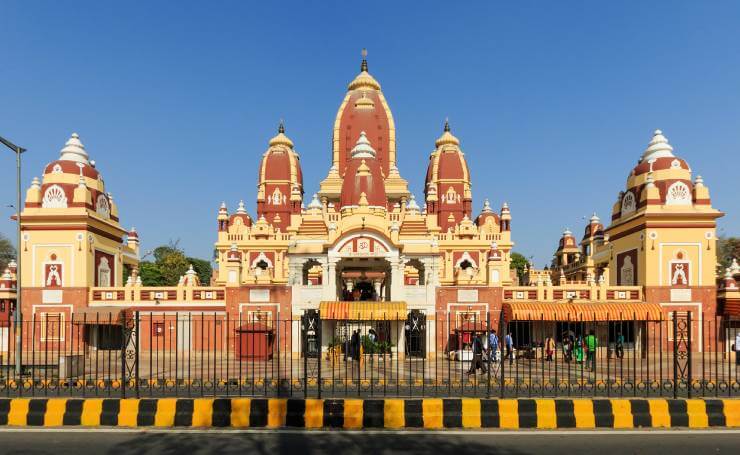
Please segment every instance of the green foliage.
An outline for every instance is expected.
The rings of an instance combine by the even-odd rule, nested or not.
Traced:
[[[10,261],[16,257],[16,251],[12,243],[7,237],[0,233],[0,274],[2,274],[7,265]]]
[[[198,274],[201,285],[206,286],[210,285],[211,276],[213,272],[212,267],[210,262],[206,260],[190,257],[186,257],[188,263],[192,265],[197,274]]]
[[[526,257],[521,254],[516,252],[511,252],[511,269],[515,269],[520,283],[523,282],[524,274],[524,270],[528,263]]]
[[[368,334],[361,336],[361,342],[364,354],[386,354],[391,353],[393,345],[391,342],[387,341],[378,342],[376,341],[372,341]]]
[[[717,247],[717,254],[718,266],[720,267],[721,277],[724,273],[724,271],[732,262],[733,257],[740,260],[740,237],[734,237],[718,236]]]
[[[198,275],[202,285],[209,286],[212,273],[211,263],[207,260],[196,258],[186,256],[183,250],[179,248],[177,240],[167,245],[158,247],[153,250],[154,262],[148,261],[143,261],[140,263],[139,272],[144,286],[175,286],[178,284],[180,277],[186,273],[191,265]]]
[[[166,284],[164,280],[157,264],[149,261],[143,261],[139,263],[139,274],[141,278],[143,286],[165,286]]]
[[[189,267],[189,264],[187,259],[182,251],[176,250],[162,256],[160,260],[157,261],[158,268],[167,286],[174,286],[178,284],[180,277],[186,273]]]

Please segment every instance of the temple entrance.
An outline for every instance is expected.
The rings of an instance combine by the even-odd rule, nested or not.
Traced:
[[[337,266],[338,299],[344,301],[390,301],[390,264],[384,258],[348,258],[340,260]]]

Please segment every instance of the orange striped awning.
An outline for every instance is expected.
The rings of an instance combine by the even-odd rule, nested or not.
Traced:
[[[384,319],[389,320],[405,320],[407,317],[407,306],[405,302],[373,302],[361,301],[357,302],[353,301],[325,301],[320,303],[319,311],[321,320],[380,320]]]
[[[661,308],[657,303],[634,302],[508,302],[504,304],[504,313],[506,321],[522,320],[573,321],[608,321],[631,320],[660,320],[662,316]]]

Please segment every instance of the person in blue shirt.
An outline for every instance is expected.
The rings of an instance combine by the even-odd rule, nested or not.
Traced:
[[[497,354],[499,342],[499,339],[497,335],[495,330],[492,329],[489,334],[488,339],[488,351],[489,363],[493,362],[497,362]]]
[[[513,362],[513,340],[510,332],[506,334],[505,339],[506,358],[508,359],[510,364],[514,363]]]

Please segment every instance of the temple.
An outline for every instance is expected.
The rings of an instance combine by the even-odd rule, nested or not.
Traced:
[[[530,265],[521,281],[511,266],[513,214],[502,195],[477,195],[480,204],[474,204],[468,159],[450,123],[440,121],[440,136],[432,141],[423,191],[414,196],[397,165],[397,153],[416,153],[397,149],[394,116],[378,82],[371,74],[364,54],[359,73],[350,81],[333,123],[331,150],[300,152],[281,122],[262,155],[258,171],[256,201],[217,207],[215,239],[217,269],[211,283],[201,283],[192,268],[175,287],[144,287],[138,272],[140,238],[136,230],[121,227],[117,205],[79,136],[73,133],[58,155],[28,187],[22,218],[22,317],[41,320],[39,345],[63,345],[70,336],[79,336],[98,350],[117,345],[110,327],[136,312],[150,314],[141,342],[144,347],[165,336],[173,349],[197,350],[216,338],[228,349],[245,349],[239,335],[245,330],[271,332],[280,321],[303,321],[309,317],[321,327],[312,349],[326,349],[335,339],[347,339],[350,324],[374,331],[401,355],[421,357],[456,349],[460,333],[530,320],[525,334],[568,321],[630,321],[635,339],[650,335],[641,333],[641,321],[668,318],[675,311],[692,311],[697,319],[719,316],[740,317],[739,267],[717,274],[716,220],[723,214],[712,207],[708,187],[674,151],[665,135],[657,129],[619,194],[606,224],[595,214],[589,219],[580,242],[572,231],[565,229],[549,269],[537,270]],[[316,194],[305,195],[300,153],[326,162],[327,172]],[[245,321],[240,333],[205,332],[201,325],[180,323],[182,317],[195,314],[219,321]],[[16,269],[8,269],[0,280],[0,312],[11,313]],[[292,346],[297,353],[305,349],[306,324],[293,324]],[[71,327],[62,324],[73,319],[84,321]],[[695,349],[706,349],[699,334]]]

